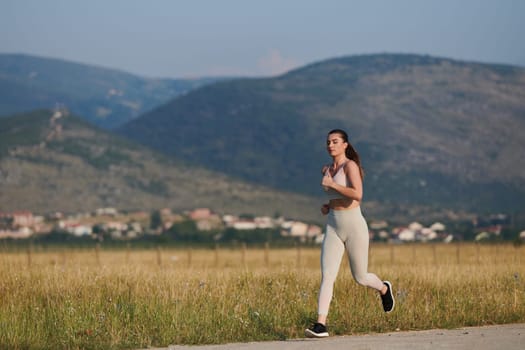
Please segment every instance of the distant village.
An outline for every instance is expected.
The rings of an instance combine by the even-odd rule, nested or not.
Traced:
[[[77,237],[90,237],[98,240],[102,234],[114,240],[133,240],[149,235],[161,236],[167,232],[175,225],[182,222],[192,222],[199,232],[213,231],[218,233],[231,228],[249,234],[250,230],[269,230],[278,231],[281,237],[295,239],[301,242],[321,243],[323,238],[323,228],[317,225],[281,217],[257,216],[220,215],[207,208],[198,208],[178,214],[167,208],[151,212],[144,211],[128,212],[121,212],[115,208],[99,208],[92,212],[70,214],[66,215],[59,212],[46,215],[37,215],[29,211],[0,212],[0,239],[26,239],[48,234],[52,232],[62,232]],[[443,242],[448,243],[463,238],[449,231],[443,223],[436,222],[427,227],[417,222],[409,223],[405,226],[391,227],[387,221],[372,221],[368,223],[370,240],[394,243],[411,242]],[[477,220],[472,225],[475,241],[496,240],[509,221],[507,215],[499,214]],[[517,235],[520,240],[525,241],[525,230]]]

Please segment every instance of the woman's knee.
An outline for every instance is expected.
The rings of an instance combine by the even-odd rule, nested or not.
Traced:
[[[360,274],[353,274],[354,280],[360,285],[365,286],[369,286],[369,279],[366,273],[362,274],[362,273]]]

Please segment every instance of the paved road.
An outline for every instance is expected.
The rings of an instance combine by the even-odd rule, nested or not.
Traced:
[[[300,350],[331,349],[340,350],[344,349],[361,350],[400,350],[441,349],[454,350],[458,349],[479,350],[525,350],[525,324],[511,324],[492,326],[463,328],[454,330],[431,330],[387,333],[357,336],[340,336],[321,339],[298,339],[283,341],[262,342],[199,346],[182,346],[174,345],[167,348],[148,349],[151,350],[260,350],[267,349]]]

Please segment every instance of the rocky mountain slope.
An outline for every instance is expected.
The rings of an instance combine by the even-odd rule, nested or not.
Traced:
[[[224,175],[180,162],[158,154],[153,151],[95,127],[66,111],[39,110],[34,112],[0,118],[0,211],[30,210],[42,213],[57,211],[71,212],[82,211],[91,211],[97,208],[110,206],[125,210],[151,210],[165,207],[180,211],[200,207],[207,207],[221,213],[272,215],[277,213],[290,217],[313,220],[318,214],[318,206],[315,199],[302,195],[278,192],[270,188],[232,179]]]

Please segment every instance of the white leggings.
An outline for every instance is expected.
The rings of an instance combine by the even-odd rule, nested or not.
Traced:
[[[323,241],[321,257],[322,280],[319,293],[318,306],[318,315],[327,315],[332,297],[334,283],[338,273],[344,251],[346,249],[352,274],[357,283],[380,291],[384,286],[383,282],[374,274],[367,272],[368,262],[369,235],[366,221],[362,215],[360,207],[347,210],[330,210],[327,221],[325,236]]]

